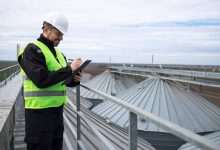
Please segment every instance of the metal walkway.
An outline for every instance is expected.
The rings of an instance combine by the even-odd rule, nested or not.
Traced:
[[[15,120],[14,137],[14,150],[25,150],[26,148],[26,144],[24,143],[25,127],[24,109],[23,104],[23,100],[22,100],[23,98],[21,94],[23,92],[19,92],[18,98],[15,105]]]

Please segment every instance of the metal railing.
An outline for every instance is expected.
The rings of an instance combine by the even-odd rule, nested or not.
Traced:
[[[19,71],[19,66],[20,65],[16,64],[8,67],[6,67],[2,69],[0,69],[0,87],[4,86],[5,84],[6,86],[7,81],[11,79],[16,75],[17,75],[17,74]]]
[[[131,150],[136,150],[137,148],[137,117],[138,115],[149,120],[158,125],[162,128],[165,129],[171,133],[184,140],[190,142],[203,149],[210,150],[218,150],[220,146],[211,141],[197,134],[196,134],[189,130],[181,127],[180,126],[165,120],[149,112],[144,111],[128,103],[123,101],[120,99],[107,94],[102,92],[88,87],[82,84],[79,86],[77,86],[76,98],[77,128],[77,148],[80,149],[81,137],[81,133],[80,129],[81,123],[80,125],[81,120],[80,101],[80,86],[103,97],[107,100],[117,104],[126,109],[129,111],[129,126],[128,130],[129,134],[129,142],[128,149]]]
[[[167,69],[152,68],[148,68],[132,67],[119,66],[115,67],[117,66],[113,66],[108,68],[115,69],[121,71],[123,70],[130,71],[146,72],[150,73],[163,74],[174,75],[181,76],[185,76],[194,78],[198,78],[213,79],[218,79],[219,81],[220,77],[220,73],[218,72],[209,72],[195,71],[183,70]]]
[[[131,73],[120,71],[111,71],[112,73],[116,73],[125,75],[138,76],[146,78],[158,78],[171,81],[175,81],[185,83],[196,85],[203,86],[218,88],[220,88],[220,84],[208,83],[203,82],[199,81],[197,81],[186,79],[181,79],[173,77],[166,77],[158,75],[156,76],[144,74],[136,73]]]
[[[2,106],[3,107],[2,111],[8,113],[6,117],[2,117],[6,119],[1,120],[3,118],[0,118],[1,121],[0,124],[0,149],[3,150],[14,149],[14,137],[13,133],[15,125],[15,103],[11,104],[7,104],[7,107],[5,107],[5,103],[2,103],[1,101],[0,110]],[[0,69],[1,80],[0,81],[0,87],[2,87],[6,85],[8,81],[12,79],[14,76],[18,74],[19,70],[19,68],[17,64],[15,65],[14,65]],[[6,109],[10,109],[9,111]],[[6,99],[7,101],[7,98]]]

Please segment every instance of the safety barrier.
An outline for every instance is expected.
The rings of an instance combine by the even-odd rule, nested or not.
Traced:
[[[0,149],[3,150],[12,150],[14,146],[13,143],[14,139],[13,138],[13,133],[15,122],[15,104],[11,102],[15,102],[17,100],[13,99],[5,98],[0,97],[3,99],[0,99]],[[14,76],[18,74],[19,70],[19,68],[17,64],[12,66],[11,66],[1,69],[0,70],[0,74],[3,80],[0,81],[0,88],[4,88],[2,87],[5,86],[9,80],[11,80]],[[7,96],[7,94],[5,93],[6,95],[4,96]],[[4,101],[1,101],[2,100]]]
[[[11,80],[14,76],[18,74],[19,70],[19,66],[20,65],[16,64],[2,69],[0,69],[0,87],[4,86],[5,84],[6,86],[7,81]]]
[[[211,150],[217,150],[219,149],[219,145],[217,145],[213,142],[197,134],[196,134],[189,130],[181,127],[175,124],[165,120],[151,113],[142,110],[130,104],[123,101],[118,98],[112,96],[97,90],[88,87],[82,84],[79,86],[77,86],[76,93],[76,101],[77,121],[77,148],[80,149],[82,144],[81,141],[81,136],[80,125],[82,114],[80,110],[80,86],[103,97],[107,100],[117,104],[124,108],[126,108],[129,112],[129,129],[128,127],[129,133],[129,142],[128,149],[131,150],[136,150],[137,148],[137,117],[138,115],[144,118],[148,119],[154,123],[165,129],[171,133],[184,140],[194,144],[202,149]]]
[[[199,81],[189,80],[176,78],[174,77],[166,77],[158,75],[156,76],[146,74],[138,73],[132,73],[120,71],[111,71],[112,73],[116,73],[120,74],[125,75],[137,76],[147,78],[159,78],[165,80],[174,81],[191,84],[194,85],[205,86],[209,87],[220,88],[220,83],[218,84],[205,82]]]
[[[184,76],[194,78],[198,78],[211,79],[215,79],[219,80],[220,78],[220,73],[218,72],[209,72],[195,71],[183,70],[167,69],[151,68],[132,67],[122,66],[111,66],[113,67],[108,67],[115,70],[123,71],[121,70],[126,71],[124,70],[129,71],[142,72],[146,72],[154,74],[164,74],[180,76]]]

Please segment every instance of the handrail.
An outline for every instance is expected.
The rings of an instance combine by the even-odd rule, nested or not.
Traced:
[[[164,77],[159,75],[155,76],[151,75],[147,75],[135,73],[131,73],[119,71],[112,71],[110,72],[115,73],[127,75],[138,76],[148,78],[158,78],[166,80],[175,81],[179,82],[192,84],[202,86],[212,87],[216,88],[220,88],[220,84],[209,83],[205,83],[203,82],[190,80],[182,79],[168,77]]]
[[[0,68],[0,72],[13,68],[19,65],[17,64],[11,66],[1,69]]]
[[[19,70],[14,67],[18,67],[18,64],[13,65],[8,67],[6,67],[2,69],[0,69],[0,74],[1,72],[2,76],[0,80],[0,87],[1,87],[7,84],[8,79],[9,80],[16,75],[19,71]],[[16,69],[11,69],[11,68],[15,68]]]
[[[209,150],[218,150],[220,146],[211,141],[207,139],[206,138],[194,133],[191,131],[180,126],[163,119],[149,112],[144,111],[128,103],[123,101],[118,98],[112,96],[105,93],[91,88],[84,85],[85,84],[80,84],[80,86],[86,89],[104,97],[108,100],[121,106],[127,109],[130,113],[130,118],[132,118],[131,116],[132,116],[131,114],[135,115],[139,115],[145,118],[150,120],[156,124],[160,125],[163,128],[170,131],[173,134],[177,136],[202,148]]]
[[[149,68],[131,67],[114,66],[110,67],[109,68],[113,69],[122,70],[133,71],[144,72],[157,73],[166,74],[182,76],[194,77],[210,79],[220,79],[220,73],[218,72],[206,72],[196,71],[182,70],[166,69],[153,68],[149,69]]]

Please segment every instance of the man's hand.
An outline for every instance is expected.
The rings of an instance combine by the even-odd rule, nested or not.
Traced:
[[[72,62],[70,66],[72,71],[76,70],[79,66],[80,68],[80,66],[82,62],[81,58],[78,58],[73,61]]]
[[[74,75],[74,82],[80,82],[81,77],[81,73],[76,73],[78,74]]]

